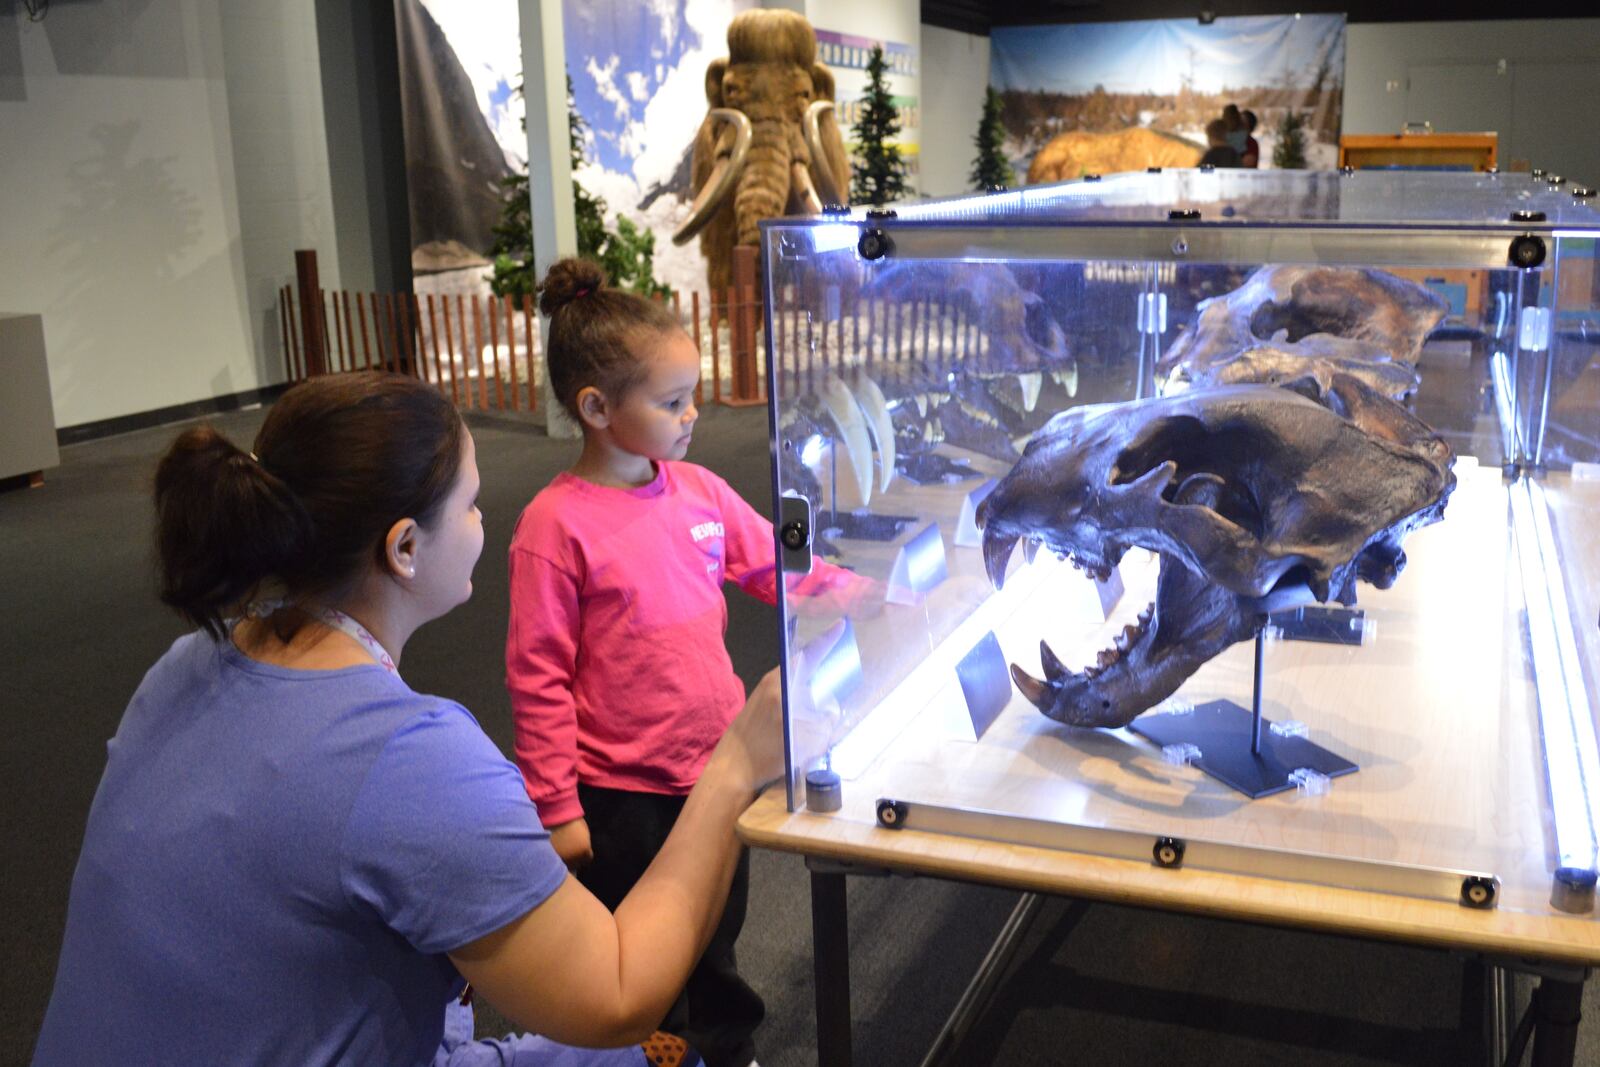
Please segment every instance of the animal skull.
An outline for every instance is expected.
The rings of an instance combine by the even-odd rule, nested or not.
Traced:
[[[1033,437],[1020,460],[980,506],[986,568],[998,589],[1015,544],[1029,538],[1102,579],[1135,545],[1160,554],[1156,599],[1087,670],[1072,672],[1041,642],[1045,680],[1034,679],[1013,665],[1013,677],[1025,696],[1050,718],[1076,726],[1120,727],[1175,691],[1200,666],[1232,644],[1255,635],[1270,611],[1310,600],[1354,604],[1356,579],[1387,589],[1406,563],[1401,541],[1411,530],[1438,520],[1455,482],[1449,445],[1404,409],[1351,376],[1333,373],[1324,385],[1309,377],[1283,388],[1263,385],[1213,387],[1133,402],[1083,406],[1059,414]]]
[[[1200,304],[1193,327],[1180,335],[1164,355],[1156,369],[1178,384],[1208,385],[1262,379],[1260,367],[1236,365],[1244,354],[1251,365],[1269,360],[1292,380],[1292,365],[1296,359],[1321,359],[1367,380],[1369,384],[1397,400],[1406,398],[1418,387],[1414,367],[1424,339],[1445,315],[1448,305],[1430,289],[1386,272],[1363,268],[1271,266],[1256,270],[1239,289]]]

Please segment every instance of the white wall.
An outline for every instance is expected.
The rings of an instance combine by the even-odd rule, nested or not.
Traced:
[[[42,22],[29,22],[17,4],[0,21],[0,54],[15,54],[21,74],[8,77],[0,97],[0,229],[6,244],[0,260],[0,308],[43,313],[57,425],[69,426],[257,388],[281,380],[283,372],[272,292],[293,276],[292,248],[312,244],[330,224],[315,41],[310,33],[312,1],[232,0],[220,6],[200,0],[151,0],[143,4],[53,4]]]
[[[804,0],[803,12],[814,28],[876,40],[890,41],[908,45],[916,51],[917,61],[916,73],[912,75],[889,73],[887,80],[891,95],[917,97],[919,110],[925,110],[926,101],[922,97],[926,59],[921,40],[923,29],[920,19],[920,0]],[[842,102],[860,98],[864,93],[867,81],[865,71],[836,69],[836,99]],[[930,136],[925,118],[914,130],[905,131],[900,139],[903,147],[919,154]],[[783,6],[802,11],[799,3],[776,3],[768,6]],[[852,139],[847,127],[842,132],[847,143]]]
[[[923,120],[928,133],[923,137],[921,188],[925,196],[949,196],[972,191],[968,179],[976,153],[974,141],[981,118],[990,72],[990,38],[924,25],[921,30],[925,72],[934,72],[923,77]]]
[[[1432,121],[1436,129],[1494,130],[1500,135],[1499,154],[1503,167],[1517,158],[1593,185],[1600,184],[1600,132],[1594,105],[1600,97],[1600,18],[1477,22],[1355,24],[1348,27],[1343,131],[1347,133],[1397,133],[1407,121]]]

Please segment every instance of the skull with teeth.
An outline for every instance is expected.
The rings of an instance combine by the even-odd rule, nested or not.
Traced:
[[[1295,364],[1315,360],[1335,366],[1400,401],[1415,391],[1418,383],[1414,367],[1424,340],[1449,309],[1445,301],[1426,287],[1386,272],[1363,268],[1268,266],[1255,271],[1237,290],[1200,304],[1193,327],[1178,337],[1156,368],[1174,383],[1200,385],[1266,380],[1273,374],[1292,381]]]
[[[1018,688],[1050,718],[1079,727],[1121,727],[1171,694],[1207,660],[1259,631],[1269,611],[1313,600],[1354,604],[1357,578],[1386,589],[1406,563],[1401,541],[1411,530],[1438,520],[1454,485],[1453,456],[1445,442],[1403,408],[1352,376],[1334,373],[1321,382],[1311,376],[1282,387],[1254,384],[1205,388],[1142,401],[1078,407],[1059,414],[1031,439],[1022,458],[984,501],[978,513],[988,574],[998,588],[1015,545],[1026,538],[1103,580],[1130,547],[1142,547],[1160,555],[1156,598],[1085,671],[1070,671],[1042,641],[1043,681],[1011,667]]]

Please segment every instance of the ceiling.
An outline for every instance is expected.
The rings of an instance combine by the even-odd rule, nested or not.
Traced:
[[[922,23],[986,36],[992,28],[1062,23],[1197,17],[1205,9],[1219,17],[1328,12],[1347,13],[1351,22],[1390,22],[1575,17],[1583,5],[1549,0],[1524,0],[1516,4],[1486,0],[1456,0],[1450,3],[1407,3],[1394,0],[1348,0],[1328,2],[1313,0],[1090,0],[1014,0],[1000,3],[983,0],[921,0]]]

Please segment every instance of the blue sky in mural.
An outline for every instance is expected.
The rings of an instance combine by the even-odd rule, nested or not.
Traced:
[[[1338,50],[1332,57],[1332,84],[1343,81],[1342,15],[1223,18],[1207,26],[1193,19],[998,28],[993,31],[992,82],[996,87],[1073,94],[1091,92],[1098,84],[1111,92],[1177,93],[1187,77],[1198,92],[1257,86],[1307,87],[1329,46]]]
[[[686,53],[701,47],[701,36],[685,17],[688,0],[656,0],[647,4],[634,0],[569,0],[563,6],[565,42],[577,109],[594,133],[589,152],[592,160],[610,171],[631,171],[644,143],[644,109]]]

